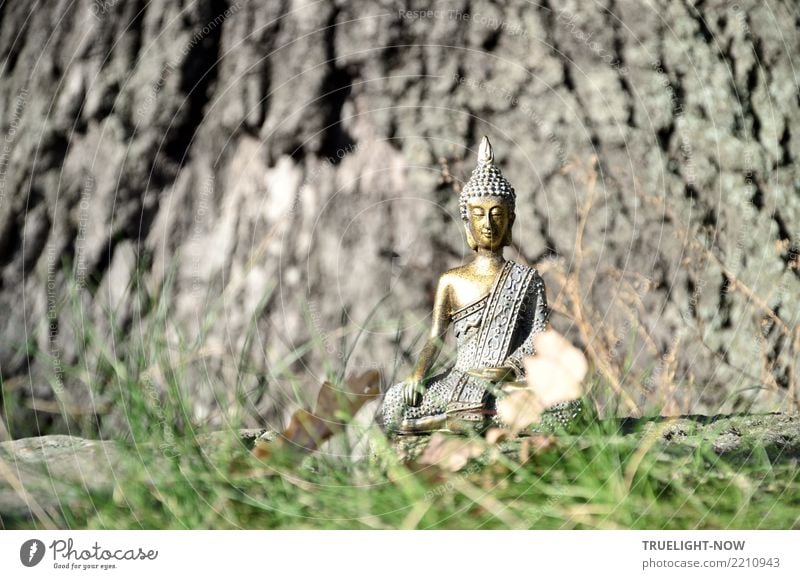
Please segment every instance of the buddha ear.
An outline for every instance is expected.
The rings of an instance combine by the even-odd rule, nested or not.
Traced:
[[[512,237],[512,231],[515,219],[515,214],[512,210],[509,217],[509,223],[503,242],[503,246],[510,246],[513,240]]]
[[[464,223],[466,234],[467,242],[471,250],[477,250],[477,243],[472,233],[469,221],[465,221]]]

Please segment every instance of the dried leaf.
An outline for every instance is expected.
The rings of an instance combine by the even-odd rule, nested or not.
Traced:
[[[277,447],[313,452],[326,440],[338,432],[342,431],[355,414],[364,404],[378,395],[379,391],[380,373],[376,370],[371,370],[355,378],[348,379],[341,390],[328,382],[323,383],[317,398],[313,413],[303,409],[296,411],[293,415],[288,426],[274,442],[257,444],[253,451],[253,455],[259,458],[267,458]]]
[[[536,354],[524,360],[528,384],[546,409],[552,405],[576,399],[582,395],[581,383],[587,373],[588,365],[586,358],[582,351],[572,345],[565,337],[551,329],[536,335],[533,340]]]
[[[340,416],[340,421],[348,422],[363,404],[379,395],[379,387],[380,373],[376,370],[371,370],[355,378],[351,378],[346,381],[343,389],[338,388],[329,382],[324,382],[319,392],[314,410],[314,414],[325,419],[334,420]]]
[[[480,456],[485,449],[484,444],[478,440],[448,436],[442,433],[436,433],[431,436],[430,441],[419,460],[420,464],[435,465],[442,469],[455,472],[466,466],[470,459]]]
[[[539,420],[544,409],[544,407],[536,394],[532,390],[526,389],[516,391],[497,401],[497,411],[500,418],[513,432],[518,432],[526,428]]]
[[[488,445],[494,445],[509,439],[515,435],[512,431],[502,428],[490,428],[485,435],[485,439]]]
[[[335,428],[339,426],[338,424],[329,420],[322,416],[316,415],[301,409],[293,415],[287,428],[282,434],[281,440],[285,441],[285,443],[307,451],[313,451],[324,441],[332,436]]]

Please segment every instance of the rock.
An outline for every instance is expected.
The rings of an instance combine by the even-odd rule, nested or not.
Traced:
[[[714,450],[719,454],[723,454],[727,452],[731,452],[739,449],[741,442],[741,437],[733,432],[727,432],[717,437],[713,445]]]
[[[81,439],[77,437],[59,435],[41,436],[0,443],[0,522],[4,518],[26,518],[38,506],[48,513],[58,513],[61,504],[85,497],[81,490],[88,489],[100,493],[111,493],[114,483],[114,466],[119,460],[119,455],[113,442]]]

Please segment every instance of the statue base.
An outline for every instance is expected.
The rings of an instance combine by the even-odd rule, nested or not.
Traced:
[[[490,428],[508,428],[501,420],[494,408],[475,408],[431,415],[413,419],[403,419],[392,435],[412,435],[427,434],[435,432],[444,432],[480,435]],[[557,404],[545,410],[539,422],[533,424],[519,434],[553,433],[570,429],[577,424],[583,410],[583,403],[580,399]]]

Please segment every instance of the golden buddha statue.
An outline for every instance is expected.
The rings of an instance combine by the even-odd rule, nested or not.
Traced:
[[[448,271],[439,279],[433,310],[433,321],[429,337],[410,376],[386,392],[381,410],[384,427],[391,434],[430,432],[436,430],[459,430],[472,426],[483,427],[493,423],[500,425],[495,408],[496,400],[503,396],[503,384],[525,380],[523,358],[533,354],[533,335],[546,329],[549,313],[543,280],[536,269],[504,259],[503,248],[511,243],[515,212],[515,192],[494,163],[493,151],[487,137],[483,137],[479,149],[477,166],[460,194],[460,210],[470,248],[477,254],[471,262]],[[455,364],[446,371],[435,376],[430,375],[450,324],[453,328],[458,348]],[[548,410],[549,417],[564,425],[577,415],[580,403],[562,403]]]

